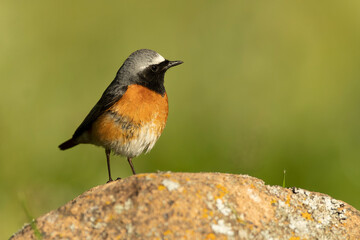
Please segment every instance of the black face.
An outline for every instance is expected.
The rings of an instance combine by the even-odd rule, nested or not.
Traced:
[[[139,73],[139,84],[144,86],[162,95],[162,96],[165,94],[164,79],[165,72],[171,67],[178,65],[182,63],[181,61],[170,61],[166,60],[158,64],[155,64],[151,65],[143,70],[143,71]]]

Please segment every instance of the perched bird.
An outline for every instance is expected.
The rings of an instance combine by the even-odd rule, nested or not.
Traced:
[[[65,150],[82,143],[88,143],[104,147],[106,155],[109,181],[112,181],[110,166],[110,152],[126,157],[134,174],[136,174],[132,161],[132,159],[144,152],[149,152],[153,147],[160,136],[166,124],[168,113],[168,99],[164,85],[164,76],[166,71],[170,68],[183,63],[182,61],[168,61],[155,51],[147,49],[142,49],[134,52],[128,57],[118,71],[115,78],[107,88],[99,100],[76,130],[71,139],[59,145],[60,150]]]

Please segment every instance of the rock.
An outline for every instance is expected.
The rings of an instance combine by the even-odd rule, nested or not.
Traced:
[[[334,199],[327,195],[296,188],[290,189],[285,189],[281,187],[265,185],[263,181],[250,176],[215,173],[152,173],[133,176],[93,188],[56,210],[50,212],[35,220],[36,227],[26,226],[11,237],[12,240],[25,239],[38,239],[34,235],[34,228],[41,233],[43,239],[292,239],[360,239],[360,212],[351,206],[341,201]]]

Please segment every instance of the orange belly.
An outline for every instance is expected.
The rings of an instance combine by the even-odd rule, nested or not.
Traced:
[[[91,131],[91,143],[110,149],[117,154],[129,157],[135,157],[142,153],[150,150],[160,136],[165,126],[168,114],[168,99],[166,94],[163,96],[145,87],[138,85],[130,85],[122,98],[105,112],[93,123]]]

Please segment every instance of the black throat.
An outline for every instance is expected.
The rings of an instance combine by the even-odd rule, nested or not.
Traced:
[[[139,76],[140,78],[138,84],[143,86],[161,95],[162,96],[164,96],[166,92],[165,90],[164,83],[164,78],[165,72],[162,72],[158,73],[146,73]]]
[[[157,93],[158,93],[163,96],[164,96],[166,92],[165,89],[164,84],[164,80],[161,81],[163,82],[154,82],[156,81],[148,82],[149,83],[142,85],[144,86],[151,90],[156,92]]]

